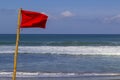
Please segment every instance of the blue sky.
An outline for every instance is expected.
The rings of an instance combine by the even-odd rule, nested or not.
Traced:
[[[29,10],[46,13],[49,17],[47,24],[47,28],[45,29],[35,28],[37,29],[22,29],[21,32],[23,34],[120,34],[120,0],[11,0],[13,1],[7,0],[1,0],[0,5],[0,34],[14,34],[16,33],[17,23],[17,19],[18,9],[21,8],[26,9],[24,10]]]

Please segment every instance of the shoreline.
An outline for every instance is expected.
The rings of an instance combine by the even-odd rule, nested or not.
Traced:
[[[20,80],[120,80],[120,76],[116,76],[112,77],[114,76],[110,77],[112,76],[104,77],[94,77],[90,76],[92,77],[31,77],[33,78],[29,77],[18,77],[15,79]],[[5,77],[7,78],[3,77],[0,77],[0,80],[10,80],[13,78],[11,77]]]

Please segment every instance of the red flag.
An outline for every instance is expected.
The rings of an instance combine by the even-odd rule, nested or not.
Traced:
[[[48,16],[42,13],[36,12],[31,11],[21,10],[21,13],[22,15],[20,28],[37,28],[35,27],[40,28],[45,28],[46,26],[46,24]]]

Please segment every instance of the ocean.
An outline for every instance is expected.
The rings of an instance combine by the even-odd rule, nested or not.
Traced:
[[[119,80],[120,78],[120,35],[116,34],[22,34],[20,35],[19,50],[18,60],[17,69],[17,80]],[[15,46],[16,35],[14,34],[0,34],[0,80],[11,80],[13,68],[13,58],[14,54]]]

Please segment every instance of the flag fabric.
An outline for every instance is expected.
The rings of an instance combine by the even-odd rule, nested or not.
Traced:
[[[22,14],[21,21],[20,28],[45,28],[46,26],[46,24],[48,16],[42,13],[30,11],[25,10],[21,10],[21,16]]]

